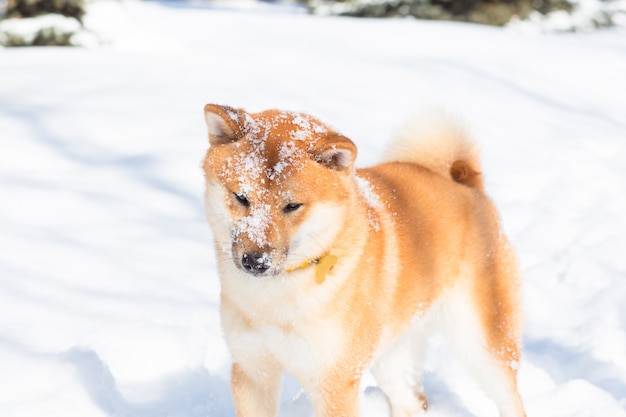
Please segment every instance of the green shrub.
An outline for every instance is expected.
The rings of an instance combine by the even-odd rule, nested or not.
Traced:
[[[67,23],[58,28],[54,22],[40,22],[39,28],[21,30],[16,28],[26,19],[46,15],[61,15],[73,22],[78,26],[82,26],[82,18],[85,14],[84,5],[84,0],[8,0],[6,12],[0,23],[0,46],[14,47],[25,46],[72,46],[71,38],[76,29],[72,29],[72,24],[68,30]],[[2,25],[3,21],[7,24]]]
[[[72,46],[71,39],[72,33],[65,32],[53,27],[43,28],[38,31],[33,39],[28,41],[22,36],[12,33],[4,33],[4,38],[0,44],[7,47],[41,46]]]
[[[411,16],[422,19],[463,21],[500,26],[506,24],[514,15],[524,19],[534,10],[545,13],[555,10],[571,10],[572,6],[569,0],[380,0],[376,1],[356,0],[333,1],[329,0],[302,0],[309,6],[309,10],[314,14],[321,5],[332,11],[337,10],[338,15],[361,17],[382,17]]]
[[[84,0],[9,0],[6,13],[6,18],[19,17],[33,17],[45,14],[52,13],[60,14],[68,17],[72,17],[82,22],[82,18],[85,14],[84,5]]]

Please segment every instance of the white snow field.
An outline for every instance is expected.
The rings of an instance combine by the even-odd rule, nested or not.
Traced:
[[[441,108],[463,120],[481,145],[488,191],[499,207],[505,228],[519,254],[524,278],[525,336],[519,383],[529,417],[626,416],[626,31],[618,29],[581,34],[544,35],[464,24],[403,20],[360,20],[314,17],[264,3],[251,8],[226,4],[128,1],[91,4],[86,22],[105,44],[89,48],[0,48],[0,417],[108,416],[139,417],[235,417],[229,386],[230,359],[221,334],[218,308],[219,294],[212,240],[202,208],[203,180],[200,163],[208,144],[202,108],[208,101],[256,110],[275,108],[311,112],[357,142],[360,166],[375,163],[393,129],[406,117],[424,108]],[[438,339],[430,350],[424,379],[431,406],[427,416],[497,416],[496,408],[478,389]],[[290,377],[285,378],[280,417],[312,415],[307,396]],[[385,400],[369,376],[363,385],[362,408],[365,417],[388,417]]]

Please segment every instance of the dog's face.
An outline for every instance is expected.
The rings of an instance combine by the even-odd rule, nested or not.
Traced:
[[[206,202],[207,213],[215,238],[220,256],[228,256],[241,271],[257,276],[274,276],[315,260],[324,254],[341,229],[348,213],[346,207],[356,150],[354,143],[308,115],[273,110],[252,114],[239,109],[209,104],[204,109],[209,132],[210,147],[204,161],[204,169],[207,183]]]

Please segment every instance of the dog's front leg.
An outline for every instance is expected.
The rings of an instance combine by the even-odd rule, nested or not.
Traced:
[[[231,386],[237,417],[274,417],[277,415],[281,377],[281,371],[275,367],[270,365],[262,367],[257,367],[252,371],[248,371],[238,363],[233,363],[231,371]]]
[[[360,417],[359,402],[359,392],[360,380],[352,378],[342,380],[340,379],[330,378],[325,380],[321,387],[311,394],[311,399],[315,413],[315,417]]]

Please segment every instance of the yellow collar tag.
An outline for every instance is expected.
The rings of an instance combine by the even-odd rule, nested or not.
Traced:
[[[315,268],[316,269],[315,274],[315,280],[317,284],[321,284],[325,281],[326,275],[334,266],[337,262],[338,259],[336,255],[326,254],[320,258]]]
[[[292,268],[286,269],[286,272],[292,272],[296,270],[305,268],[314,263],[315,265],[315,281],[317,284],[321,284],[325,281],[326,275],[334,266],[337,262],[338,259],[336,255],[329,254],[325,254],[318,259],[311,261],[306,262],[296,267]]]

